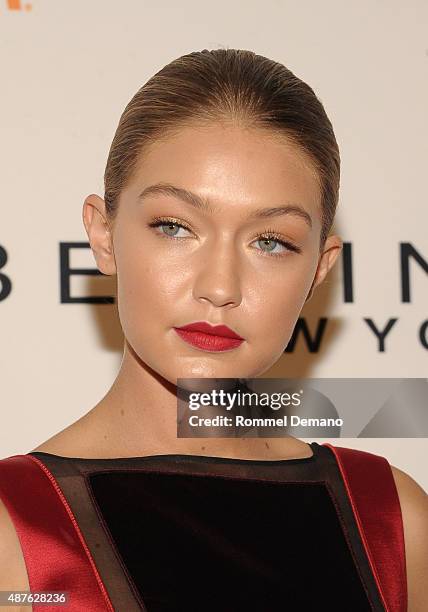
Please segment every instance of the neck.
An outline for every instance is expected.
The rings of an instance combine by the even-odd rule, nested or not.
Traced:
[[[131,347],[125,342],[123,357],[119,372],[112,386],[99,403],[76,423],[87,447],[84,451],[98,457],[141,456],[157,454],[187,454],[259,459],[280,459],[308,457],[313,453],[305,442],[290,436],[279,438],[222,438],[218,437],[200,438],[177,438],[177,404],[176,387],[140,360]]]

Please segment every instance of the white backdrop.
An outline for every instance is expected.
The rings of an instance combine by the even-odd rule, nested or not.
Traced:
[[[249,49],[281,62],[314,88],[332,121],[342,156],[341,194],[335,230],[353,247],[353,302],[344,301],[341,262],[301,313],[314,333],[319,317],[328,317],[328,328],[319,353],[309,353],[301,341],[266,376],[355,377],[427,377],[428,351],[418,333],[428,318],[428,275],[414,258],[410,264],[410,302],[402,302],[399,243],[408,243],[428,262],[426,187],[428,128],[427,40],[428,4],[424,0],[345,3],[335,0],[303,3],[273,0],[206,3],[186,0],[179,2],[33,0],[29,3],[0,1],[1,125],[0,291],[0,456],[27,452],[81,416],[97,403],[113,382],[121,359],[122,341],[115,305],[60,303],[60,243],[88,241],[80,215],[84,197],[93,191],[103,195],[102,177],[109,147],[120,115],[129,99],[146,80],[172,59],[191,51],[222,46]],[[339,439],[331,442],[365,449],[382,454],[428,489],[426,465],[427,439]],[[111,295],[114,287],[108,277],[73,276],[70,289],[73,296]],[[385,327],[390,318],[396,318],[382,353],[365,319],[370,317],[378,328]],[[71,254],[71,267],[95,267],[90,249],[75,249]],[[12,289],[6,297],[8,281]]]

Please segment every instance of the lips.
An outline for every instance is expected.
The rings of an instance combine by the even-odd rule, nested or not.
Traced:
[[[243,340],[243,338],[241,337],[232,330],[224,325],[217,325],[213,326],[208,323],[204,322],[196,322],[174,329],[177,329],[194,332],[201,332],[207,334],[229,338]]]
[[[224,351],[237,347],[245,340],[226,326],[222,325],[213,326],[205,322],[197,322],[183,326],[174,328],[176,332],[185,342],[203,350],[214,351]]]

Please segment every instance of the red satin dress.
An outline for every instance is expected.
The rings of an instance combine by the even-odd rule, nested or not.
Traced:
[[[21,544],[32,592],[49,591],[68,592],[68,603],[63,606],[33,604],[33,610],[75,612],[284,612],[370,612],[405,612],[407,608],[406,573],[401,509],[390,465],[384,457],[362,451],[312,442],[312,457],[288,460],[252,460],[186,455],[167,455],[103,459],[71,458],[37,451],[0,460],[0,495],[12,519]]]

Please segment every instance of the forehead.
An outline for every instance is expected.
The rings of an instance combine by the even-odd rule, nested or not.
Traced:
[[[241,214],[252,207],[278,205],[287,201],[296,202],[316,218],[320,211],[320,193],[318,173],[309,157],[292,141],[263,128],[247,128],[218,122],[206,125],[202,124],[183,127],[150,145],[141,155],[127,190],[136,196],[146,187],[154,183],[165,182],[180,186],[197,193],[219,207],[226,206],[229,214]]]

